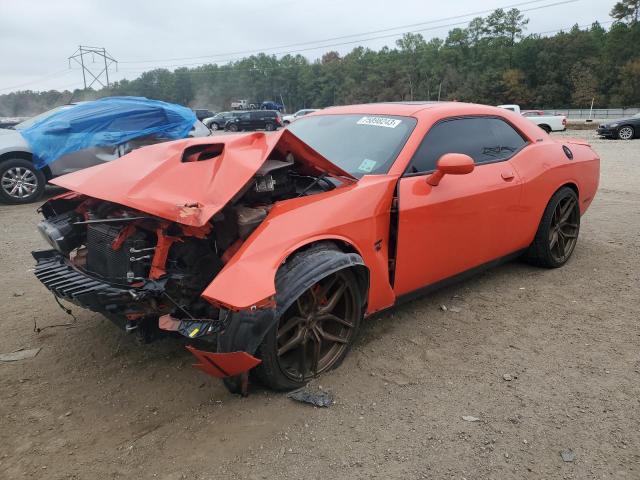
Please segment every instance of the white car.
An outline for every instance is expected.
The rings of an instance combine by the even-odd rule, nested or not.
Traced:
[[[303,116],[316,111],[319,109],[301,109],[294,113],[295,114],[287,115],[283,116],[283,123],[285,126],[291,123],[297,119]]]
[[[567,121],[565,116],[559,115],[548,115],[528,114],[524,116],[544,130],[545,132],[549,133],[553,131],[562,131],[566,130]],[[522,113],[519,105],[510,104],[506,105],[500,105],[497,107],[513,111],[521,115]]]

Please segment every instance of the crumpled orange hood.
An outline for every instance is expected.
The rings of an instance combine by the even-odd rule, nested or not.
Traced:
[[[291,152],[309,173],[326,173],[352,181],[352,176],[327,160],[284,128],[275,134],[256,133],[188,139],[158,144],[136,150],[114,161],[82,170],[54,179],[51,183],[82,194],[124,205],[169,220],[192,226],[202,226],[231,200],[250,180],[275,148],[282,154]],[[183,161],[185,150],[200,146],[219,146],[222,152],[213,158],[194,161]]]

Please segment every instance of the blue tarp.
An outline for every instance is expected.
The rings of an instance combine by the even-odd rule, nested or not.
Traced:
[[[168,140],[173,140],[187,137],[196,121],[196,115],[189,109],[179,105],[138,97],[107,97],[99,100],[77,104],[70,108],[63,109],[47,117],[20,131],[32,150],[36,167],[41,168],[53,162],[65,154],[93,147],[115,146],[137,138],[153,135]]]

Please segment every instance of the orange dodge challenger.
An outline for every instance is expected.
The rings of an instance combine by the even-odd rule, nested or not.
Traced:
[[[599,158],[586,142],[562,137],[555,139],[525,118],[503,108],[457,103],[386,103],[328,108],[309,115],[278,132],[242,134],[180,140],[139,149],[115,161],[54,179],[53,183],[71,191],[49,200],[40,209],[45,218],[37,227],[53,249],[34,252],[36,276],[55,296],[104,314],[149,341],[163,331],[187,337],[200,369],[223,380],[232,391],[246,394],[249,376],[276,390],[292,390],[341,363],[354,341],[363,318],[470,273],[521,255],[540,267],[555,268],[567,262],[576,246],[581,218],[594,198],[599,180]]]

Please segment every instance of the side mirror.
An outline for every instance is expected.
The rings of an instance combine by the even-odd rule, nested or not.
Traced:
[[[427,178],[426,181],[429,185],[437,186],[445,174],[458,175],[471,173],[474,169],[475,165],[473,160],[469,155],[454,153],[448,153],[441,156],[438,161],[436,171]]]

